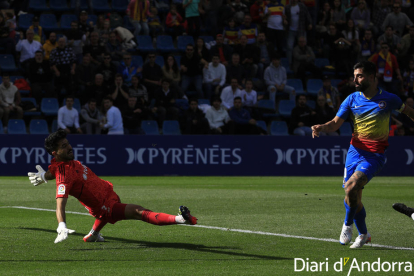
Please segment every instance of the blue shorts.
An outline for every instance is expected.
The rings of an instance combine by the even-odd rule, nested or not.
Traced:
[[[352,145],[350,145],[347,155],[344,173],[344,177],[343,186],[354,173],[356,171],[360,171],[364,173],[367,177],[368,181],[367,183],[381,170],[385,163],[386,158],[385,153],[374,153],[370,152],[357,148]]]

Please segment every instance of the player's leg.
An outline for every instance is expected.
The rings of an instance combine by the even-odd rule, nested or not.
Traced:
[[[407,207],[405,204],[401,203],[396,203],[391,207],[397,211],[401,213],[406,215],[414,220],[414,208]]]
[[[105,219],[96,219],[94,224],[91,230],[83,239],[86,242],[103,242],[104,240],[100,233],[101,229],[109,222]]]
[[[197,223],[197,219],[189,214],[191,213],[186,206],[180,206],[180,214],[176,216],[177,215],[172,215],[164,213],[157,213],[147,209],[139,205],[131,204],[127,204],[125,207],[124,216],[126,220],[132,220],[130,219],[140,220],[156,225],[165,225],[180,224],[184,224],[188,223],[193,225]],[[118,204],[115,204],[113,208],[114,213],[118,207]]]

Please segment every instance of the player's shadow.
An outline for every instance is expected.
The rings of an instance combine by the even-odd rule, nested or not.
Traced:
[[[211,247],[200,244],[184,243],[175,243],[171,242],[169,243],[161,242],[163,243],[144,241],[136,240],[105,236],[105,241],[115,241],[127,243],[133,243],[141,245],[148,248],[164,248],[183,249],[210,253],[230,255],[235,256],[256,258],[260,259],[275,260],[293,260],[293,258],[288,258],[282,257],[253,254],[234,252],[224,251],[227,250],[238,250],[238,248],[227,247],[225,246]],[[20,227],[17,229],[24,230],[39,231],[51,233],[56,234],[56,231],[48,229],[38,228]],[[77,233],[73,233],[68,236],[77,236],[82,237],[86,234]],[[85,250],[96,250],[94,249],[71,249],[79,251]]]

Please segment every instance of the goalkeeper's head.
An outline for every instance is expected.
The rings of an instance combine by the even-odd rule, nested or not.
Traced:
[[[60,141],[66,138],[67,134],[64,130],[61,129],[49,135],[45,140],[44,146],[47,152],[51,155],[54,155],[51,153],[59,151],[58,150]]]

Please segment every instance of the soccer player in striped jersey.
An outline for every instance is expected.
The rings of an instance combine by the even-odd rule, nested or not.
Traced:
[[[105,239],[100,235],[100,231],[108,222],[113,224],[121,220],[141,220],[156,225],[189,224],[193,225],[197,223],[197,218],[193,217],[187,207],[180,206],[178,216],[161,213],[157,213],[135,204],[125,204],[121,203],[119,196],[114,192],[112,183],[101,179],[89,168],[74,159],[74,155],[72,147],[66,137],[66,132],[62,130],[58,131],[49,135],[45,141],[45,150],[54,157],[46,173],[40,165],[36,166],[38,172],[29,172],[28,174],[32,184],[36,186],[50,180],[56,179],[56,197],[57,207],[56,212],[57,220],[59,224],[57,229],[58,235],[54,242],[57,243],[67,239],[69,233],[75,232],[67,228],[65,212],[67,200],[69,195],[77,198],[80,202],[96,220],[89,234],[82,239],[86,242],[101,242]]]
[[[388,146],[389,128],[391,111],[396,110],[405,114],[414,120],[414,109],[405,105],[397,95],[392,94],[377,87],[376,70],[376,65],[368,61],[358,62],[354,67],[354,78],[357,91],[347,97],[341,105],[334,119],[324,124],[316,125],[312,126],[313,136],[319,136],[319,132],[330,132],[338,130],[343,123],[347,118],[351,118],[354,124],[354,129],[346,160],[343,185],[345,192],[345,198],[344,203],[346,211],[345,219],[340,238],[340,243],[344,245],[351,243],[354,222],[360,234],[350,248],[358,248],[371,241],[371,237],[367,230],[365,220],[366,214],[364,206],[362,203],[362,192],[365,186],[382,168],[385,162],[385,153]]]

